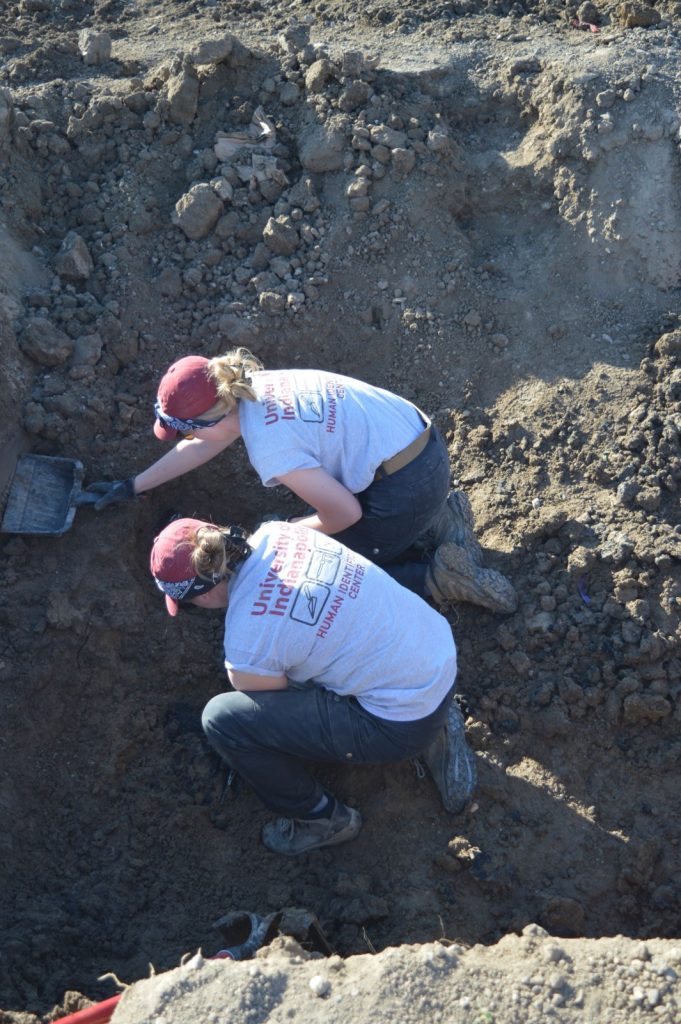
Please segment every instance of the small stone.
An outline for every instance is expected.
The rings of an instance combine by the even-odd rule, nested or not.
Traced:
[[[224,62],[230,55],[234,47],[234,37],[228,34],[219,39],[210,40],[206,40],[198,44],[189,54],[190,60],[196,65],[201,65]]]
[[[577,16],[580,21],[594,24],[598,24],[600,20],[600,14],[597,6],[590,0],[585,0],[585,2],[580,5],[577,11]]]
[[[602,109],[609,109],[615,103],[616,97],[615,90],[609,89],[597,94],[596,99],[597,106]]]
[[[305,87],[308,92],[314,94],[318,94],[322,92],[326,84],[335,74],[335,69],[331,62],[326,58],[322,58],[313,62],[307,69],[305,73]]]
[[[270,291],[262,291],[258,298],[259,307],[265,313],[272,315],[284,312],[286,308],[286,299],[283,295]]]
[[[404,148],[407,140],[404,132],[393,129],[383,125],[374,125],[369,129],[371,142],[375,144],[385,145],[392,150],[399,148]]]
[[[158,281],[161,294],[169,297],[176,298],[180,296],[182,291],[182,281],[180,272],[177,268],[173,267],[164,269],[159,276]]]
[[[112,46],[111,36],[105,32],[99,32],[89,29],[83,29],[78,36],[78,47],[85,64],[90,65],[101,65],[110,59]]]
[[[300,244],[299,234],[289,216],[282,216],[269,218],[262,233],[264,243],[271,251],[280,255],[292,255]]]
[[[0,141],[4,141],[8,139],[10,135],[12,123],[14,116],[14,109],[12,96],[9,89],[0,88]]]
[[[65,237],[55,259],[55,270],[61,279],[71,282],[85,281],[92,273],[94,266],[89,250],[83,238],[74,231],[70,231]]]
[[[367,179],[362,177],[355,180],[349,185],[346,191],[346,195],[350,198],[361,196],[365,196],[368,194],[369,186]]]
[[[654,8],[642,3],[632,2],[627,2],[620,4],[616,12],[619,20],[626,28],[645,27],[649,27],[660,22],[661,18],[660,12]]]
[[[357,80],[349,83],[339,96],[338,101],[339,109],[346,112],[350,112],[366,104],[369,96],[369,88],[366,82]]]
[[[323,126],[315,126],[308,130],[300,142],[299,151],[299,157],[302,167],[313,173],[319,173],[343,169],[346,143],[344,134],[336,128]]]
[[[90,334],[81,336],[76,339],[73,354],[73,366],[94,366],[99,360],[101,356],[103,342],[101,337],[97,332]]]
[[[325,998],[330,994],[331,988],[331,984],[328,979],[321,975],[314,975],[309,981],[309,987],[314,994],[320,998]]]
[[[188,239],[195,240],[204,237],[210,232],[217,222],[223,210],[222,202],[212,187],[206,183],[201,183],[194,186],[178,200],[171,218],[173,223],[182,229]]]
[[[224,177],[218,177],[211,180],[210,184],[215,192],[223,202],[229,202],[233,199],[234,189],[231,183]]]
[[[33,361],[43,366],[56,366],[65,362],[73,351],[75,343],[73,339],[60,330],[46,318],[36,317],[27,320],[19,339],[19,345],[22,351]]]
[[[619,484],[616,491],[616,502],[621,505],[628,506],[632,505],[639,491],[639,486],[634,480],[626,480]]]
[[[300,99],[301,91],[298,85],[294,82],[286,81],[281,86],[279,90],[279,99],[282,105],[286,107],[294,106],[298,101]]]
[[[169,79],[167,86],[167,95],[170,106],[169,111],[169,118],[174,124],[183,125],[190,124],[196,115],[198,105],[199,87],[199,82],[193,67],[184,67],[180,72]]]
[[[397,147],[392,150],[392,160],[394,169],[397,174],[403,176],[409,173],[415,165],[416,155],[414,150]]]

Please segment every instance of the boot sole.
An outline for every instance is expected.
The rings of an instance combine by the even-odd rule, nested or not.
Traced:
[[[447,786],[442,777],[439,782],[434,767],[427,751],[424,759],[441,797],[443,807],[449,814],[456,815],[462,813],[470,804],[477,782],[477,773],[475,753],[468,747],[465,736],[465,727],[460,709],[453,704],[450,708],[443,732],[436,742],[443,747],[438,754],[438,760],[443,757],[450,742],[459,749],[466,766],[466,784],[455,787],[460,791],[465,789],[465,795],[452,799],[447,792]],[[448,774],[445,766],[444,777]]]
[[[486,608],[491,611],[509,614],[517,609],[518,597],[510,581],[494,570],[481,568],[467,550],[460,545],[447,541],[437,549],[433,565],[436,587],[451,600],[466,601]],[[456,592],[448,595],[445,581],[441,584],[437,578],[437,568],[454,577],[449,581],[451,589]]]

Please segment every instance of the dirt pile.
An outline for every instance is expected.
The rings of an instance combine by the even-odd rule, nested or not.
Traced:
[[[394,1020],[444,1022],[540,1021],[553,1018],[568,1021],[596,1020],[605,1015],[614,1022],[672,1018],[678,1002],[677,972],[681,951],[668,942],[631,943],[621,939],[601,940],[597,948],[582,941],[553,939],[541,928],[530,924],[520,937],[508,936],[492,948],[476,946],[466,950],[456,944],[442,943],[388,949],[376,955],[314,960],[289,938],[277,940],[251,964],[209,964],[198,954],[176,971],[140,984],[125,994],[115,1016],[116,1024],[145,1024],[171,1013],[176,1024],[188,1024],[229,1014],[233,1020],[253,1015],[280,1020],[303,1014],[308,1021],[330,1024],[350,1019],[366,1024]]]
[[[341,956],[447,936],[462,944],[493,943],[535,921],[556,936],[658,938],[678,935],[681,900],[679,852],[681,455],[680,277],[678,15],[675,5],[622,5],[440,4],[240,5],[23,0],[0,16],[0,251],[0,352],[3,360],[2,491],[20,449],[80,458],[90,479],[126,476],[160,454],[150,429],[157,380],[174,357],[247,343],[269,366],[318,365],[397,389],[433,414],[449,441],[453,481],[470,495],[489,562],[511,576],[522,600],[518,612],[503,620],[465,606],[452,610],[470,738],[481,759],[478,803],[462,820],[446,818],[433,787],[409,765],[326,773],[341,798],[361,806],[366,826],[355,844],[296,863],[278,863],[256,843],[263,812],[249,792],[233,793],[200,735],[200,709],[222,684],[219,617],[169,623],[148,578],[149,541],[169,509],[252,525],[283,498],[260,487],[241,452],[232,453],[124,510],[80,511],[71,532],[54,540],[3,535],[0,671],[4,710],[0,850],[10,884],[0,894],[5,956],[0,962],[0,1006],[45,1014],[71,988],[104,999],[112,985],[95,979],[111,969],[126,982],[175,965],[184,951],[218,945],[209,922],[234,907],[266,913],[291,904],[312,908]]]

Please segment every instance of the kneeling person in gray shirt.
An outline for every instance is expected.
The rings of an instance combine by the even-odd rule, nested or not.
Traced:
[[[390,763],[423,754],[441,794],[446,809],[457,814],[468,804],[475,784],[475,763],[465,740],[461,712],[452,700],[456,674],[456,649],[449,624],[443,616],[372,563],[330,537],[301,525],[284,522],[265,523],[249,537],[237,527],[220,527],[195,519],[179,519],[169,524],[154,541],[150,568],[172,616],[184,605],[226,609],[224,639],[225,668],[233,690],[213,697],[203,711],[202,726],[211,745],[279,818],[263,826],[263,843],[274,852],[292,855],[354,839],[362,826],[359,812],[327,793],[303,762]]]

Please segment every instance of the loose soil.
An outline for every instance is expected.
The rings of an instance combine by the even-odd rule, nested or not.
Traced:
[[[171,510],[254,526],[266,512],[295,509],[285,494],[261,488],[240,449],[134,503],[97,514],[84,507],[61,538],[2,535],[0,673],[4,725],[0,747],[0,932],[0,1022],[48,1019],[73,991],[100,1000],[116,991],[106,971],[128,982],[175,966],[186,951],[220,947],[212,921],[234,908],[266,913],[291,905],[310,909],[340,957],[441,940],[488,947],[534,923],[560,939],[670,939],[681,930],[680,784],[681,414],[679,79],[681,5],[513,3],[284,2],[20,0],[0,12],[0,397],[0,493],[5,496],[19,452],[77,457],[91,480],[128,476],[161,454],[150,428],[157,381],[174,358],[248,344],[269,367],[299,365],[337,370],[398,391],[432,414],[449,443],[453,484],[469,493],[488,564],[511,577],[521,597],[518,612],[503,619],[466,604],[451,609],[470,739],[480,758],[477,802],[459,819],[444,813],[432,783],[411,765],[321,771],[327,785],[363,812],[364,828],[354,843],[288,863],[265,851],[257,838],[266,813],[251,793],[225,787],[225,770],[200,735],[200,709],[223,684],[220,616],[169,620],[148,574],[149,543]],[[216,134],[245,133],[250,145],[227,157],[215,153]],[[259,107],[273,131],[269,141],[255,138]]]

